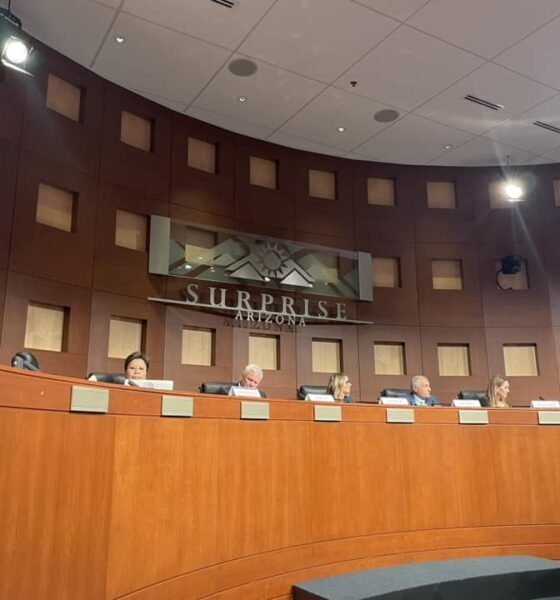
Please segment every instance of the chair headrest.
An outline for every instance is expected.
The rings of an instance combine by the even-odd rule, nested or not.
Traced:
[[[199,388],[199,392],[202,393],[220,395],[228,395],[230,389],[236,382],[203,382]]]
[[[462,399],[472,399],[481,401],[486,399],[486,391],[482,390],[463,390],[458,392],[457,398]]]
[[[106,383],[119,384],[124,384],[126,379],[124,375],[117,373],[97,372],[93,372],[88,375],[88,379],[93,379],[98,382]]]
[[[12,357],[11,362],[11,366],[18,368],[23,369],[34,371],[39,371],[39,363],[36,357],[31,353],[27,351],[19,351]]]
[[[405,388],[385,388],[380,392],[380,397],[406,397],[410,394],[410,390]]]
[[[302,384],[297,391],[297,398],[301,400],[305,400],[306,396],[309,394],[327,394],[327,386],[322,386]]]

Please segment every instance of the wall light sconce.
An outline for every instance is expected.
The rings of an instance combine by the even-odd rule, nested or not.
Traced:
[[[0,60],[4,66],[22,73],[32,76],[33,75],[28,69],[28,64],[34,48],[18,33],[22,31],[22,21],[10,11],[11,1],[10,1],[7,9],[0,7],[0,19],[8,22],[11,26],[17,30],[2,41],[2,47]]]

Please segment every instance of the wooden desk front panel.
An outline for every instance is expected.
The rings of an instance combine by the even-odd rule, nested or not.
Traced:
[[[521,553],[560,559],[560,518],[556,507],[560,490],[560,428],[537,426],[532,410],[490,411],[491,426],[459,426],[455,409],[416,409],[417,424],[386,425],[383,406],[342,406],[343,423],[313,422],[312,403],[272,400],[270,421],[240,421],[238,399],[194,395],[195,418],[173,419],[157,417],[161,394],[110,386],[110,415],[67,414],[69,390],[78,380],[23,373],[0,366],[0,532],[0,598],[180,600],[288,599],[293,582],[381,565],[455,557]],[[59,405],[51,401],[50,387],[64,397]],[[125,414],[127,396],[137,396],[130,414]],[[44,410],[36,400],[40,387],[47,400]],[[26,385],[31,401],[24,401]]]

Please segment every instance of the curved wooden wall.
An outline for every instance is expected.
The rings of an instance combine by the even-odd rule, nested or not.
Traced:
[[[536,410],[489,410],[489,426],[458,425],[457,409],[415,408],[416,424],[388,424],[382,406],[342,405],[342,423],[314,422],[312,403],[270,400],[270,421],[240,420],[240,399],[194,395],[194,418],[164,418],[160,416],[161,394],[110,385],[109,415],[68,413],[72,385],[104,386],[67,378],[29,373],[0,366],[0,597],[21,599],[140,600],[289,600],[292,583],[377,566],[448,558],[523,553],[560,560],[560,519],[557,507],[560,490],[560,426],[537,426]]]
[[[179,114],[112,84],[37,42],[35,56],[39,64],[33,79],[3,69],[0,83],[0,359],[4,363],[24,345],[26,309],[29,301],[64,306],[69,312],[68,342],[62,353],[37,351],[43,371],[82,377],[91,371],[121,371],[123,361],[106,357],[110,315],[126,316],[146,322],[145,350],[153,357],[152,377],[172,378],[181,389],[196,389],[203,380],[231,380],[246,362],[249,330],[228,328],[225,317],[149,304],[146,296],[178,296],[185,283],[147,274],[147,254],[114,245],[116,210],[163,215],[201,224],[367,252],[379,257],[399,257],[401,264],[401,288],[375,288],[375,302],[349,305],[349,316],[376,322],[371,327],[310,327],[295,334],[280,331],[280,369],[267,373],[263,385],[270,395],[293,398],[298,384],[325,384],[326,375],[311,372],[310,338],[334,338],[342,342],[345,368],[352,379],[355,399],[373,401],[383,387],[407,387],[410,375],[424,371],[431,379],[434,392],[447,403],[460,389],[483,389],[491,374],[504,371],[503,343],[532,343],[537,344],[539,376],[512,378],[512,402],[525,405],[536,396],[560,397],[560,333],[559,208],[554,201],[554,180],[560,179],[558,164],[522,168],[534,184],[524,205],[508,209],[490,209],[487,185],[502,174],[499,169],[420,167],[360,162],[298,151],[237,135]],[[42,182],[79,193],[75,232],[57,231],[35,222],[37,187]],[[178,352],[181,326],[199,325],[216,330],[216,364],[210,367],[182,366]],[[45,107],[49,72],[84,90],[81,122],[72,121]],[[495,259],[520,252],[529,261],[530,289],[511,292],[495,289]],[[437,343],[469,343],[472,375],[461,377],[438,376]],[[377,341],[405,342],[407,375],[375,375],[373,368],[373,345]],[[152,121],[154,134],[153,152],[145,152],[120,142],[120,122],[122,110]],[[465,290],[432,290],[430,264],[433,258],[462,259]],[[187,140],[190,135],[217,144],[219,172],[213,175],[187,166]],[[249,184],[249,156],[272,159],[278,163],[278,189],[272,190]],[[458,208],[452,210],[427,208],[426,186],[428,181],[454,181]],[[337,199],[323,200],[308,195],[308,169],[336,171]],[[395,179],[397,207],[368,205],[367,177]]]

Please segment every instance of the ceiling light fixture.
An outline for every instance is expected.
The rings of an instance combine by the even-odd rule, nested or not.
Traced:
[[[455,146],[452,144],[445,144],[443,147],[444,150],[450,150]]]
[[[2,41],[1,60],[2,64],[7,67],[28,75],[33,75],[28,69],[28,62],[33,49],[31,45],[19,34],[22,32],[22,21],[15,15],[11,11],[11,0],[9,0],[7,9],[0,7],[0,19],[7,21],[16,30],[4,40]]]
[[[510,159],[509,154],[506,158],[506,162],[507,161],[505,170],[506,178],[504,184],[503,190],[505,195],[505,199],[510,202],[519,202],[524,200],[524,189],[516,179],[511,176]]]
[[[126,39],[123,35],[115,35],[114,39],[117,44],[121,44],[125,43]]]
[[[343,126],[339,126],[338,125],[337,130],[339,133],[342,133],[347,129]]]
[[[242,96],[238,96],[237,99],[237,101],[242,103],[245,102],[246,102],[247,98],[248,97]]]

